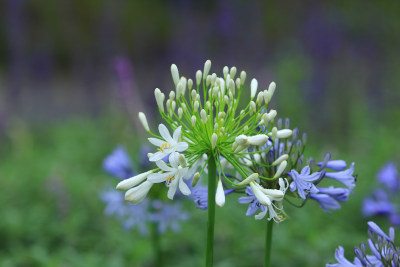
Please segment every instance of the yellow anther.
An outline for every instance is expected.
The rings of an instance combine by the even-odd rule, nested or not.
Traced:
[[[171,146],[172,145],[167,142],[163,143],[165,144],[162,144],[158,150],[159,151],[164,152],[164,150],[170,148]]]

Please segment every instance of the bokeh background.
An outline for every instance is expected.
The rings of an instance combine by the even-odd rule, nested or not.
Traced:
[[[334,260],[334,250],[341,244],[351,260],[353,247],[366,240],[367,218],[362,218],[360,210],[362,201],[377,183],[374,175],[385,162],[392,161],[400,165],[400,17],[400,2],[394,1],[238,1],[151,0],[147,1],[105,0],[68,1],[6,0],[0,2],[0,131],[0,266],[152,266],[152,253],[148,237],[139,235],[136,230],[124,231],[116,220],[105,216],[99,194],[106,184],[117,184],[102,169],[102,160],[118,144],[126,145],[132,157],[138,159],[140,144],[147,141],[136,116],[138,111],[145,111],[152,128],[159,123],[153,91],[157,87],[165,91],[173,89],[169,66],[174,62],[184,76],[194,78],[195,70],[202,69],[205,60],[212,59],[212,72],[221,73],[224,65],[233,66],[258,79],[260,86],[266,88],[271,80],[278,84],[272,105],[281,117],[289,117],[293,126],[309,134],[308,155],[321,160],[325,152],[330,152],[334,157],[356,162],[358,184],[348,202],[331,215],[325,213],[314,202],[299,210],[287,205],[288,219],[275,228],[273,243],[273,266],[321,266]],[[265,223],[245,216],[246,207],[237,204],[237,196],[230,196],[225,207],[217,210],[215,266],[262,266]],[[182,225],[182,233],[168,233],[161,238],[167,266],[202,266],[204,253],[206,213],[195,208],[195,204],[188,201],[185,206],[193,218]],[[377,218],[376,222],[386,230],[389,225],[386,220]]]

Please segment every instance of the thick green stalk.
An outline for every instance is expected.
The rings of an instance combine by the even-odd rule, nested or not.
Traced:
[[[206,260],[206,267],[213,267],[213,256],[214,234],[215,212],[215,203],[216,181],[216,166],[214,154],[210,153],[209,155],[208,168],[208,210],[207,233],[207,237]]]
[[[158,231],[158,223],[153,223],[151,224],[152,230],[152,243],[154,255],[155,262],[155,266],[160,267],[164,266],[163,265],[162,254],[160,240],[160,235]]]
[[[271,250],[271,246],[273,227],[274,222],[272,219],[268,221],[266,225],[266,234],[265,253],[265,258],[264,267],[268,267],[270,266]]]

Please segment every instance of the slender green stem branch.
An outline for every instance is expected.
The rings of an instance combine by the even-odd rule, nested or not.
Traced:
[[[213,267],[213,256],[214,234],[215,212],[215,202],[216,180],[216,169],[215,156],[210,152],[208,163],[208,212],[207,233],[207,237],[206,260],[206,267]]]
[[[268,221],[266,225],[266,234],[265,253],[265,260],[264,267],[270,267],[271,250],[271,246],[273,227],[274,222],[272,219]]]
[[[158,231],[158,223],[152,223],[151,228],[152,226],[152,243],[155,259],[155,266],[160,267],[164,266],[163,265],[162,254],[160,240],[160,235]]]

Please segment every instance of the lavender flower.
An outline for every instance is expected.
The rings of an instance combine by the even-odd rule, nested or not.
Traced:
[[[121,180],[126,179],[134,175],[134,173],[132,167],[131,160],[125,148],[121,146],[119,146],[108,156],[107,156],[103,162],[103,169],[108,173],[120,179]]]
[[[336,171],[340,171],[344,170],[347,166],[347,163],[343,160],[329,160],[331,161],[327,161],[324,165],[324,162],[319,162],[318,165],[319,166],[323,168],[328,168]]]
[[[248,196],[239,198],[238,201],[241,204],[249,204],[249,206],[246,213],[246,216],[251,216],[255,214],[259,209],[263,212],[266,210],[265,206],[260,203],[257,199],[252,190],[250,187],[247,187],[245,191],[245,192]]]
[[[175,202],[172,204],[166,204],[159,200],[154,200],[152,203],[153,212],[150,216],[150,220],[158,224],[158,232],[161,234],[165,233],[169,228],[175,232],[179,232],[181,230],[180,221],[187,221],[189,218],[189,214],[183,211],[181,205]]]
[[[399,204],[398,185],[400,184],[400,180],[398,176],[397,171],[393,163],[388,163],[379,171],[377,175],[378,181],[380,181],[385,187],[374,190],[371,196],[364,199],[362,207],[362,213],[365,217],[376,216],[387,216],[389,220],[392,225],[400,225],[400,219]]]
[[[348,169],[342,171],[336,172],[327,172],[325,173],[325,177],[333,179],[341,183],[347,187],[351,190],[355,187],[356,178],[353,176],[354,170],[354,162],[353,162]]]
[[[399,189],[400,183],[400,178],[395,164],[393,163],[387,163],[379,172],[377,175],[378,180],[383,184],[389,189],[393,190],[395,192]]]
[[[356,257],[352,263],[344,257],[344,250],[341,246],[337,249],[335,253],[335,257],[338,262],[337,264],[327,264],[326,267],[338,267],[345,266],[343,267],[362,266],[383,266],[399,266],[400,262],[400,258],[399,254],[400,248],[399,246],[395,246],[394,241],[395,233],[392,227],[389,230],[389,236],[384,233],[378,225],[371,221],[367,223],[369,228],[368,230],[369,238],[367,242],[367,246],[363,241],[360,245],[360,247],[355,247],[354,252]],[[371,254],[367,254],[367,248],[369,248]]]
[[[327,194],[312,194],[311,193],[310,198],[316,200],[320,205],[324,211],[330,214],[331,214],[330,210],[335,210],[340,209],[341,206],[340,205],[337,200],[336,200],[331,196]]]
[[[191,197],[194,201],[196,204],[198,209],[206,210],[208,206],[208,188],[196,187],[195,188],[191,188],[192,192],[191,193]],[[225,189],[224,192],[225,195],[228,195],[234,191],[234,189]]]
[[[299,195],[302,199],[305,199],[306,197],[305,193],[309,193],[314,194],[318,193],[318,189],[316,187],[312,182],[314,182],[320,178],[321,174],[320,172],[317,172],[310,174],[311,170],[309,166],[306,166],[301,170],[300,175],[295,169],[291,170],[288,174],[293,180],[293,181],[290,185],[290,189],[292,192],[296,190],[296,188]]]

